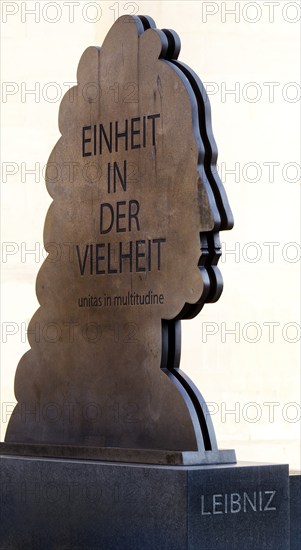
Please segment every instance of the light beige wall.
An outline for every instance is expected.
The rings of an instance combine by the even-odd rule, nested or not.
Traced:
[[[159,28],[173,28],[180,34],[182,42],[181,60],[193,68],[207,85],[213,111],[213,127],[219,150],[220,169],[235,216],[235,230],[221,235],[225,255],[220,265],[224,278],[224,293],[217,304],[209,305],[196,320],[183,323],[183,369],[192,377],[210,404],[220,446],[235,447],[240,460],[288,462],[292,468],[300,468],[300,374],[299,357],[300,335],[299,297],[300,255],[299,233],[300,209],[299,202],[300,150],[299,131],[300,91],[295,83],[299,82],[300,2],[274,2],[274,12],[269,2],[236,2],[172,1],[102,2],[82,2],[74,7],[74,23],[69,2],[2,2],[2,164],[2,188],[2,342],[1,387],[2,409],[1,434],[3,440],[8,411],[12,409],[14,372],[21,355],[28,349],[25,328],[38,305],[34,288],[36,274],[43,260],[42,233],[45,214],[50,203],[41,172],[58,137],[57,118],[59,102],[52,99],[68,90],[68,83],[75,83],[77,63],[83,50],[90,45],[100,45],[115,17],[134,10],[139,14],[152,15]],[[98,14],[92,4],[101,5],[102,13],[98,22],[91,23]],[[32,169],[37,162],[37,177],[25,173],[25,169]],[[36,86],[37,96],[24,94]],[[24,12],[36,5],[36,15]],[[35,254],[26,254],[26,250],[35,249]],[[236,96],[225,92],[236,89]],[[225,172],[236,168],[236,175]],[[235,335],[226,332],[235,328]],[[228,13],[235,7],[236,15]]]

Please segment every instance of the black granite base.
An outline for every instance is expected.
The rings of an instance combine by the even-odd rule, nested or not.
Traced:
[[[31,458],[2,456],[0,460],[1,472],[1,499],[0,550],[187,550],[289,550],[289,484],[288,469],[286,465],[251,464],[194,466],[165,466],[106,463],[65,459]]]
[[[301,472],[293,474],[289,476],[290,481],[289,485],[290,493],[290,550],[301,550]]]

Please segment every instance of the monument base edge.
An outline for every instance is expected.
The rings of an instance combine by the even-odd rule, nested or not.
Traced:
[[[232,464],[236,464],[235,450],[188,451],[175,450],[133,449],[120,448],[59,445],[41,444],[13,443],[5,442],[0,444],[0,455],[27,457],[34,457],[87,460],[129,463],[186,466],[193,465]]]

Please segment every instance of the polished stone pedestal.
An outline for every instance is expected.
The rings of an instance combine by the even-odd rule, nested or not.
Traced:
[[[0,460],[1,472],[1,550],[146,550],[289,550],[289,479],[287,466],[243,463],[231,465],[171,466],[99,462],[99,461],[2,456]]]

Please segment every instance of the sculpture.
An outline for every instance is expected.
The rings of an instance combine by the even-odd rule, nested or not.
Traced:
[[[6,443],[14,443],[191,451],[204,455],[218,450],[213,428],[204,400],[194,385],[180,369],[180,320],[195,317],[206,303],[216,301],[222,292],[222,280],[217,265],[220,254],[218,231],[232,228],[233,219],[222,184],[216,170],[217,149],[212,135],[209,100],[201,82],[191,69],[176,60],[181,46],[175,31],[156,29],[154,21],[148,17],[125,16],[118,19],[109,32],[101,49],[92,46],[83,53],[78,69],[78,86],[68,91],[60,104],[59,125],[62,136],[54,148],[48,162],[46,180],[48,190],[53,199],[46,218],[44,234],[45,247],[49,254],[37,277],[37,296],[41,305],[30,323],[29,338],[31,349],[20,361],[15,378],[15,391],[18,402],[7,429]],[[61,250],[60,258],[53,258],[51,253],[53,242]]]

